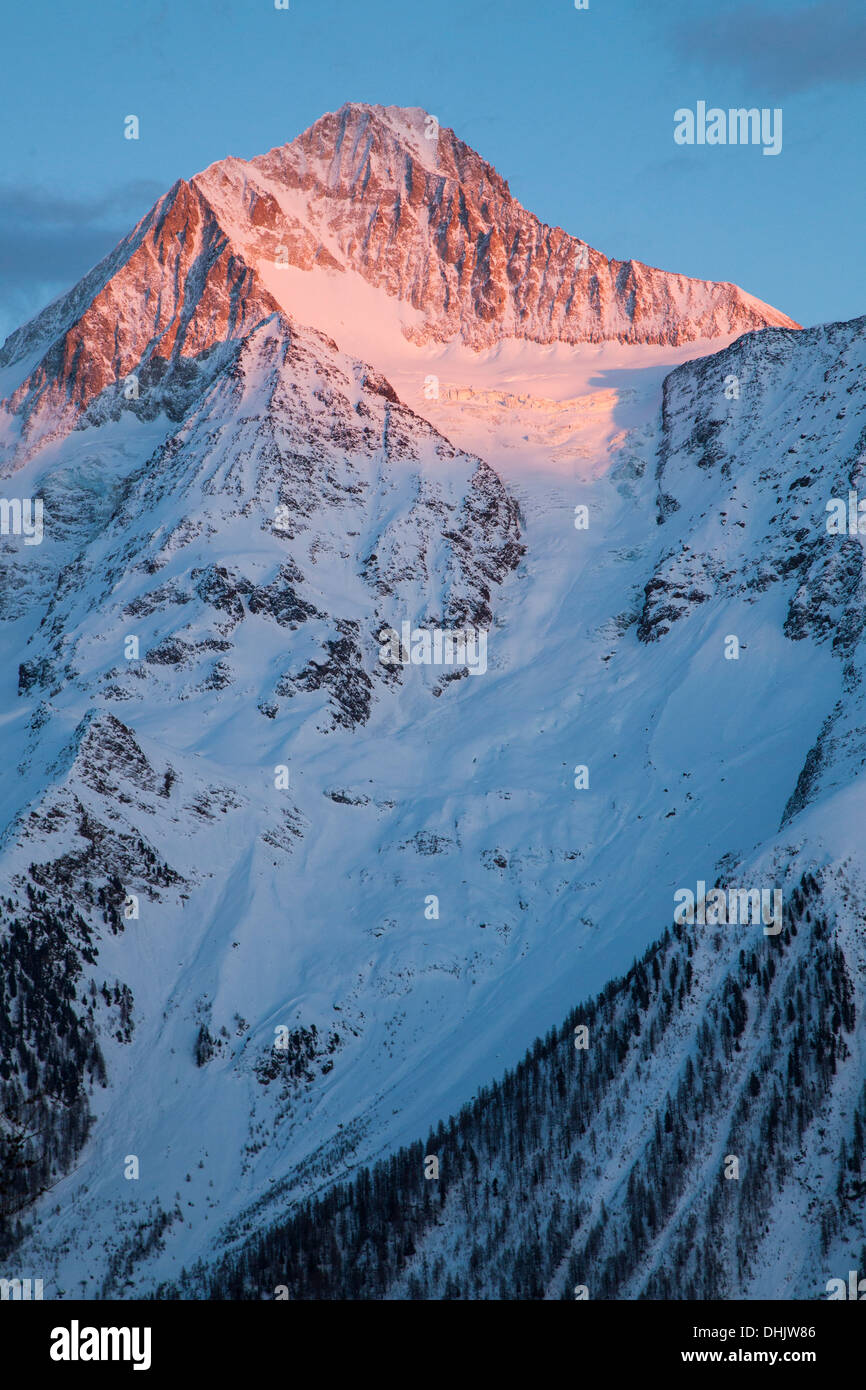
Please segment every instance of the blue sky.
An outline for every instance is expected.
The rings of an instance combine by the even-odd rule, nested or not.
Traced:
[[[866,6],[856,0],[714,0],[592,0],[584,12],[568,0],[295,0],[285,12],[268,0],[89,0],[85,6],[17,6],[6,11],[4,80],[0,94],[0,338],[87,271],[179,176],[188,176],[230,153],[247,158],[291,139],[323,113],[351,100],[423,106],[496,165],[524,206],[613,256],[636,258],[684,274],[735,282],[806,324],[866,313],[863,249],[866,218]],[[784,148],[778,157],[763,156],[760,147],[686,147],[673,143],[674,111],[700,101],[720,107],[782,107]],[[124,140],[122,122],[129,113],[140,117],[141,139]]]

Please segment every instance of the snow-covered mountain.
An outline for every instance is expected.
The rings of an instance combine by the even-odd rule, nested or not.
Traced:
[[[8,399],[3,431],[17,458],[72,426],[97,402],[96,419],[132,389],[146,394],[144,409],[181,411],[230,343],[238,341],[279,306],[292,312],[292,270],[328,272],[337,298],[357,293],[356,280],[385,294],[384,316],[400,315],[402,333],[420,343],[444,343],[456,337],[473,348],[489,347],[509,337],[545,344],[591,342],[678,344],[731,335],[767,325],[795,326],[789,318],[734,286],[687,279],[634,262],[615,262],[560,229],[545,226],[518,204],[495,169],[421,110],[351,104],[323,118],[293,142],[249,162],[229,157],[188,182],[180,179],[121,244],[74,289],[9,338],[0,354],[0,394]]]
[[[457,334],[473,348],[489,347],[507,336],[541,343],[605,341],[676,344],[770,325],[795,326],[789,318],[733,285],[694,280],[652,268],[637,261],[617,262],[559,228],[550,228],[520,206],[497,170],[424,110],[351,104],[323,117],[295,141],[251,161],[224,159],[196,177],[194,184],[251,263],[274,284],[272,267],[327,268],[338,275],[353,272],[408,306],[417,316],[406,329],[417,342],[446,342]]]
[[[535,1051],[531,1144],[558,1135],[535,1198],[508,1229],[507,1296],[558,1296],[591,1257],[608,1261],[594,1296],[816,1295],[862,1233],[856,1211],[830,1201],[842,1139],[853,1150],[863,1076],[862,857],[857,832],[862,761],[860,539],[827,532],[825,502],[858,486],[864,457],[864,320],[803,330],[740,291],[590,256],[590,271],[577,268],[578,241],[536,223],[478,156],[419,112],[351,105],[260,161],[227,160],[174,189],[81,285],[11,337],[1,352],[5,499],[42,499],[45,538],[3,537],[0,630],[7,774],[0,793],[0,1144],[3,1259],[59,1296],[138,1296],[201,1262],[195,1289],[273,1297],[266,1283],[237,1284],[232,1260],[305,1199],[419,1138],[477,1096],[491,1183],[511,1203],[526,1174],[500,1164],[485,1115],[493,1082],[563,1020],[593,998],[605,1030],[597,1083],[569,1076],[554,1041]],[[450,1269],[463,1296],[500,1297],[496,1271],[457,1277],[462,1218],[443,1190],[444,1222],[349,1296],[455,1296],[419,1263]],[[789,1055],[811,1086],[797,1114],[773,1119],[780,1157],[759,1242],[752,1189],[739,1207],[711,1207],[718,1152],[756,1153]],[[786,932],[695,926],[668,936],[677,891],[703,882],[784,892]],[[382,632],[411,628],[485,631],[486,666],[382,663]],[[708,1278],[680,1251],[697,1230],[749,1249]],[[560,1203],[556,1238],[527,1283],[533,1221],[547,1199]],[[627,1225],[660,1154],[677,1204],[638,1202],[643,1228]],[[575,1121],[560,1132],[555,1095],[570,1095]],[[656,1114],[682,1141],[653,1149]],[[441,1168],[468,1151],[452,1125]],[[274,1272],[249,1246],[247,1273]],[[814,1246],[815,1212],[827,1208],[821,1247]],[[743,1162],[742,1194],[759,1165]]]

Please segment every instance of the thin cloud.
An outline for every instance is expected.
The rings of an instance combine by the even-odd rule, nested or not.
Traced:
[[[675,49],[682,58],[732,70],[765,91],[784,96],[821,86],[855,84],[866,79],[866,8],[846,0],[825,0],[802,8],[759,12],[754,3],[700,18],[677,19],[672,37]]]
[[[116,245],[165,190],[150,181],[134,181],[108,193],[80,199],[56,195],[47,190],[6,185],[0,191],[0,341],[59,294],[72,286]]]

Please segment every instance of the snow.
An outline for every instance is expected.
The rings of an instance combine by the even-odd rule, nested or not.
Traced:
[[[181,807],[227,786],[238,804],[211,823],[157,805],[129,814],[192,887],[187,901],[166,899],[101,947],[97,977],[126,979],[135,994],[136,1035],[130,1047],[110,1046],[111,1090],[100,1098],[101,1118],[76,1173],[50,1195],[61,1206],[31,1246],[41,1260],[57,1257],[60,1285],[98,1276],[82,1262],[82,1231],[107,1242],[157,1195],[167,1208],[180,1190],[185,1218],[132,1285],[168,1276],[199,1253],[211,1230],[298,1173],[298,1165],[349,1130],[352,1162],[414,1137],[519,1058],[528,1042],[621,970],[669,922],[675,888],[713,875],[721,855],[765,856],[815,731],[838,692],[839,667],[827,650],[781,638],[785,596],[776,588],[738,603],[711,600],[657,644],[644,646],[610,628],[614,615],[630,610],[662,544],[653,516],[654,423],[627,440],[646,468],[624,497],[612,447],[577,483],[523,461],[514,484],[525,521],[526,561],[495,600],[489,672],[431,701],[428,672],[411,667],[400,693],[378,697],[364,735],[316,733],[312,697],[299,695],[274,724],[253,712],[292,643],[294,667],[310,638],[250,620],[228,658],[239,679],[225,693],[189,695],[170,670],[116,707],[158,771],[169,764],[179,772]],[[265,578],[285,547],[260,527],[269,506],[232,430],[209,459],[187,428],[190,471],[135,512],[129,537],[170,532],[179,506],[187,520],[208,520],[199,539],[172,553],[151,588],[205,564],[226,563]],[[79,678],[58,695],[41,746],[41,766],[92,702],[97,672],[117,664],[123,606],[143,588],[141,572],[130,566],[106,609],[98,602],[100,554],[118,547],[111,534],[93,543],[93,577],[69,616]],[[278,1022],[334,1027],[348,1040],[330,1072],[282,1119],[250,1073],[249,1057],[266,1049]],[[326,514],[293,550],[304,571],[318,546],[333,555],[315,568],[320,608],[359,615],[370,602],[337,562],[347,532],[364,527]],[[270,769],[286,760],[304,836],[289,854],[267,847],[260,836],[277,811]],[[228,1053],[199,1070],[190,1056],[197,1008],[206,997],[212,1021],[232,1032]],[[404,515],[416,492],[416,469],[398,462],[381,477],[391,516]],[[559,352],[535,367],[546,392],[576,397]],[[428,857],[407,846],[419,831],[441,837],[445,852]],[[254,416],[263,378],[252,364],[242,414]],[[722,660],[724,636],[735,629],[744,647],[740,663]],[[158,614],[133,625],[148,645],[163,627]],[[125,1153],[141,1157],[140,1183],[122,1180]],[[591,508],[588,532],[572,526],[576,497]],[[356,807],[329,800],[333,787],[370,798]],[[240,479],[253,514],[235,514],[231,498]],[[590,791],[573,790],[573,767],[590,764]],[[706,482],[694,475],[690,508],[706,508]],[[423,917],[428,893],[441,897],[438,921]],[[514,373],[517,348],[507,344],[498,360]],[[476,382],[491,381],[497,359],[481,362]],[[242,1135],[265,1140],[259,1151],[243,1153]],[[207,412],[195,428],[213,438]],[[630,372],[621,353],[610,372]],[[583,386],[600,370],[585,362]],[[250,1026],[237,1038],[235,1013]]]
[[[538,471],[589,478],[611,466],[610,446],[622,443],[626,431],[650,421],[658,409],[661,382],[672,367],[727,346],[735,335],[677,346],[618,344],[543,344],[508,337],[495,347],[477,352],[457,339],[443,346],[409,341],[404,331],[422,325],[423,314],[404,302],[380,293],[355,271],[304,270],[260,260],[256,268],[270,294],[289,315],[326,333],[351,354],[378,366],[407,405],[432,422],[455,444],[488,460],[508,480]]]
[[[238,186],[272,193],[286,219],[307,217],[303,194],[279,184],[269,155],[251,169],[229,160],[200,177],[226,234],[247,252],[264,287],[292,321],[265,321],[178,422],[121,416],[50,441],[15,476],[21,496],[53,489],[56,524],[36,556],[10,544],[3,557],[31,604],[0,628],[0,719],[20,775],[2,790],[4,877],[78,847],[77,807],[148,842],[185,882],[149,899],[141,882],[141,917],[116,936],[103,932],[94,978],[128,982],[135,998],[133,1042],[104,1040],[111,1086],[93,1098],[98,1120],[73,1172],[43,1200],[21,1261],[65,1291],[98,1295],[110,1255],[157,1200],[170,1212],[179,1193],[183,1216],[121,1285],[125,1297],[145,1292],[236,1232],[276,1218],[290,1200],[421,1134],[521,1057],[533,1040],[622,970],[670,924],[675,889],[721,874],[752,883],[793,864],[860,862],[859,706],[830,642],[783,635],[795,577],[757,583],[756,567],[790,555],[788,536],[772,528],[797,521],[788,484],[810,462],[821,462],[828,488],[852,466],[859,425],[839,363],[862,385],[863,327],[805,338],[780,331],[674,347],[542,344],[507,337],[488,350],[412,340],[424,316],[349,270],[279,268],[251,248]],[[519,505],[525,557],[500,583],[488,575],[489,554],[469,554],[493,607],[486,675],[433,691],[441,672],[411,666],[395,689],[375,684],[369,720],[353,730],[327,727],[327,694],[298,687],[271,719],[261,712],[281,676],[321,660],[338,622],[355,621],[368,658],[380,624],[440,612],[461,580],[449,535],[473,484],[476,458],[449,452],[428,421],[455,446],[492,464]],[[297,589],[317,615],[291,629],[248,611],[236,627],[194,595],[194,577],[216,564],[265,586],[289,559],[304,574]],[[111,791],[94,790],[74,733],[93,710],[127,724],[158,778],[176,773],[170,797],[139,786],[119,768]],[[331,1068],[285,1101],[255,1078],[280,1023],[340,1033]],[[840,701],[844,732],[822,772],[821,798],[783,828],[783,812],[823,721]],[[676,589],[686,545],[693,559],[680,616],[656,642],[636,638],[648,581],[659,576]],[[146,652],[168,635],[229,643],[184,665],[126,667],[122,642],[133,631]],[[49,652],[62,669],[46,691],[17,696],[17,662]],[[713,419],[728,468],[699,465],[691,435],[698,417]],[[390,127],[418,153],[424,112],[383,108]],[[417,420],[363,386],[368,365],[386,376]],[[287,478],[297,534],[281,537],[271,522]],[[225,1045],[204,1068],[192,1056],[202,1020]],[[680,509],[659,526],[657,468],[666,445],[664,485]],[[28,828],[26,812],[56,808],[70,818],[60,829]],[[374,548],[390,561],[389,582],[371,583],[365,567]],[[740,405],[726,404],[722,383],[735,367],[744,386]],[[203,685],[217,657],[231,670],[223,690]],[[817,487],[805,524],[820,534],[824,498]],[[660,395],[667,376],[671,420],[663,438]],[[125,1155],[139,1155],[141,1179],[123,1179]],[[276,764],[291,768],[288,793],[273,787]],[[741,640],[740,661],[723,659],[728,633]],[[574,789],[575,765],[590,766],[589,790]],[[577,504],[589,507],[589,530],[574,529]],[[424,916],[428,895],[439,896],[439,918]],[[175,585],[186,601],[153,597]],[[336,260],[337,242],[313,227]],[[706,601],[688,596],[705,579]]]

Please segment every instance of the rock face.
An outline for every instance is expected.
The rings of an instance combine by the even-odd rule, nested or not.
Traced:
[[[545,226],[514,199],[504,178],[450,129],[440,127],[424,110],[351,104],[323,117],[295,141],[247,163],[231,158],[208,168],[193,183],[228,218],[245,211],[244,239],[263,255],[308,269],[314,264],[349,268],[420,312],[422,321],[412,334],[420,341],[446,341],[457,335],[474,348],[488,347],[505,337],[567,343],[603,341],[676,344],[774,325],[797,327],[790,319],[731,284],[696,280],[658,270],[634,260],[616,262],[560,228]]]
[[[29,455],[38,444],[69,431],[93,402],[102,399],[102,415],[123,403],[144,412],[165,405],[177,409],[208,371],[215,350],[236,342],[277,308],[228,241],[206,201],[194,187],[180,180],[157,204],[133,232],[81,285],[8,339],[0,355],[0,370],[36,355],[38,362],[3,404]]]
[[[395,678],[379,660],[379,629],[404,619],[452,628],[490,625],[493,591],[518,564],[522,554],[516,506],[493,469],[456,449],[397,400],[388,383],[313,330],[298,327],[277,312],[248,337],[187,419],[123,484],[113,516],[60,576],[41,625],[29,641],[18,673],[21,694],[57,696],[71,681],[90,690],[93,677],[113,700],[148,684],[187,699],[194,692],[233,684],[232,654],[240,644],[245,685],[260,675],[259,708],[303,691],[329,694],[331,715],[345,728],[367,721],[374,687],[388,687]],[[104,661],[104,633],[116,622],[115,658],[121,653],[121,628],[140,634],[141,662]],[[281,674],[262,669],[245,646],[250,626],[258,635],[253,649],[261,655],[266,641],[284,654]],[[84,590],[100,593],[100,619],[94,633]],[[237,526],[247,536],[243,550],[224,543]],[[133,594],[120,602],[131,570],[138,575]],[[296,649],[307,657],[291,666]]]
[[[418,321],[406,333],[420,342],[445,342],[456,336],[473,348],[487,347],[506,337],[551,342],[685,343],[771,326],[798,327],[787,317],[731,284],[694,280],[631,261],[615,262],[565,231],[544,225],[513,198],[504,179],[474,151],[420,110],[350,104],[320,119],[294,142],[248,162],[229,157],[188,181],[179,180],[114,252],[74,289],[9,338],[0,353],[0,375],[12,385],[0,413],[13,464],[83,420],[129,408],[146,415],[164,407],[178,418],[230,349],[278,307],[260,272],[263,265],[357,271],[375,288],[412,307]]]
[[[850,488],[862,488],[866,456],[866,435],[857,401],[864,373],[866,318],[822,326],[799,332],[771,330],[765,335],[743,337],[718,354],[683,365],[665,378],[657,469],[657,520],[664,549],[647,586],[637,634],[645,643],[662,639],[677,621],[714,595],[747,600],[775,585],[784,584],[788,595],[783,632],[789,640],[828,643],[839,657],[850,659],[864,631],[863,551],[857,538],[827,532],[827,504],[832,497],[847,500]]]

